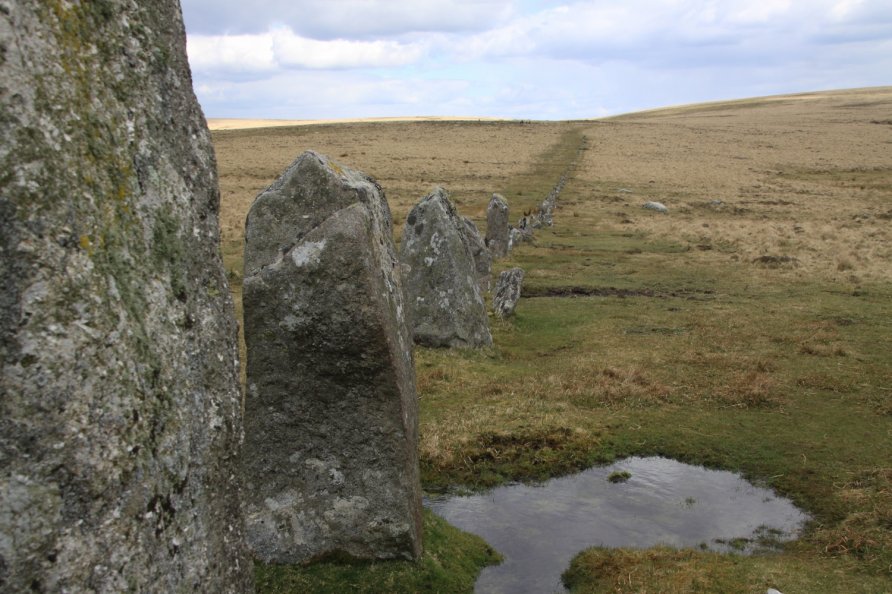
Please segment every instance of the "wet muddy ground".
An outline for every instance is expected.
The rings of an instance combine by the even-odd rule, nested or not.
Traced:
[[[795,538],[807,517],[788,500],[752,484],[734,473],[708,469],[658,457],[632,457],[608,466],[591,468],[575,475],[550,480],[540,485],[519,484],[501,487],[479,495],[429,498],[427,506],[458,528],[480,535],[505,557],[503,564],[486,568],[478,579],[475,591],[480,594],[510,594],[564,592],[560,576],[577,552],[593,546],[645,548],[657,545],[698,548],[733,553],[769,551],[781,542]]]

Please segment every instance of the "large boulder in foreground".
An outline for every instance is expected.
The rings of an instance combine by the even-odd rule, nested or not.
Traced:
[[[20,0],[0,4],[0,254],[0,582],[0,592],[251,592],[252,571],[239,516],[238,487],[232,478],[242,430],[235,315],[219,253],[218,190],[211,139],[192,89],[178,1],[158,0],[149,7],[133,1],[55,2]]]
[[[493,259],[506,257],[509,250],[509,208],[507,202],[504,197],[499,194],[493,194],[487,209],[487,226],[485,242],[491,254]]]
[[[407,217],[401,241],[400,260],[403,265],[413,337],[415,342],[424,346],[461,348],[490,346],[492,342],[485,305],[478,283],[476,266],[464,221],[458,214],[444,189],[438,187],[415,206]]]
[[[309,151],[300,156],[271,187],[257,197],[247,219],[243,304],[248,359],[243,472],[249,488],[244,506],[249,544],[256,556],[268,562],[295,563],[335,554],[374,559],[415,559],[421,552],[421,504],[417,449],[418,422],[415,377],[403,294],[393,242],[391,216],[382,191],[371,178]]]

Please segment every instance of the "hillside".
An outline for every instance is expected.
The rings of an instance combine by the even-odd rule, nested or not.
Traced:
[[[305,149],[315,149],[377,178],[390,201],[398,238],[408,209],[435,184],[447,187],[461,212],[481,223],[492,191],[508,197],[512,221],[541,201],[563,172],[570,172],[551,229],[538,230],[535,244],[521,246],[497,267],[522,266],[528,275],[515,319],[493,323],[494,349],[483,351],[415,350],[422,411],[421,450],[424,487],[435,491],[451,485],[480,488],[512,480],[541,479],[632,454],[657,454],[740,472],[789,496],[815,517],[804,537],[778,555],[732,558],[697,552],[593,550],[578,557],[568,578],[575,591],[690,591],[753,592],[775,587],[784,592],[885,592],[892,572],[892,87],[825,92],[675,107],[598,120],[571,122],[358,122],[213,132],[222,189],[223,252],[238,302],[244,217],[253,198]],[[319,589],[313,570],[262,574],[266,591],[288,591],[282,584]],[[667,205],[668,216],[640,208],[649,199]]]

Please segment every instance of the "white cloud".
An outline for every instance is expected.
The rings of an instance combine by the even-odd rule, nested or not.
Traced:
[[[409,3],[392,0],[329,0],[323,3],[304,0],[259,0],[249,3],[226,0],[186,0],[188,47],[198,95],[210,116],[247,115],[262,117],[348,117],[368,115],[509,115],[521,118],[575,118],[667,104],[831,88],[888,84],[892,65],[892,2],[881,0],[418,0]]]
[[[617,60],[656,64],[702,63],[706,61],[739,63],[741,59],[753,61],[770,56],[775,60],[785,61],[787,51],[795,46],[806,48],[808,39],[838,30],[849,38],[875,39],[883,30],[887,39],[892,37],[892,21],[889,16],[890,10],[879,0],[772,0],[627,0],[623,2],[572,2],[515,19],[505,25],[470,36],[456,54],[467,61],[498,57],[544,57],[600,63]]]
[[[746,24],[769,24],[779,20],[790,11],[793,3],[791,0],[772,0],[770,1],[749,1],[732,3],[733,9],[729,12],[727,20],[731,23]]]
[[[247,117],[315,119],[359,117],[383,117],[407,115],[468,114],[468,105],[462,102],[474,92],[466,81],[454,80],[432,81],[414,78],[373,77],[360,71],[293,70],[278,73],[266,79],[255,81],[241,81],[223,80],[196,84],[196,93],[208,117]]]
[[[403,43],[392,41],[360,41],[339,39],[327,41],[307,39],[286,28],[279,28],[265,33],[236,35],[190,35],[187,42],[190,64],[195,72],[219,72],[263,74],[291,68],[324,69],[346,69],[402,66],[418,61],[424,54],[424,47],[418,43]]]
[[[393,41],[358,41],[337,39],[329,41],[321,41],[303,38],[287,29],[278,29],[272,33],[273,51],[277,61],[282,67],[321,68],[326,69],[403,66],[418,61],[424,53],[424,49],[420,43],[401,43]]]
[[[187,51],[191,67],[194,71],[201,72],[215,70],[223,70],[231,72],[243,72],[258,73],[275,71],[277,66],[273,50],[271,35],[238,35],[216,36],[189,35],[187,39]]]
[[[864,4],[863,0],[841,0],[834,3],[829,13],[836,19],[844,19],[854,11]]]
[[[577,2],[542,11],[513,21],[508,25],[474,35],[464,46],[464,59],[477,59],[488,56],[519,56],[524,55],[547,56],[562,59],[609,59],[640,55],[652,52],[663,53],[666,43],[704,45],[727,42],[727,33],[718,25],[714,3],[709,3],[704,7],[692,7],[690,2],[628,0],[622,3],[598,2]]]
[[[303,36],[319,39],[383,37],[422,32],[448,32],[477,31],[489,28],[509,18],[514,12],[512,0],[412,0],[408,2],[393,0],[279,0],[183,0],[182,5],[187,26],[192,32],[206,34],[259,33],[276,26],[286,26]]]

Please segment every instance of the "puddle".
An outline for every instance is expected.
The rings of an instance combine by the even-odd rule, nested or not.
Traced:
[[[592,468],[572,476],[553,479],[537,486],[515,485],[500,487],[478,496],[432,497],[424,502],[430,509],[460,529],[479,535],[504,556],[503,564],[483,569],[474,589],[479,594],[510,594],[565,592],[559,577],[577,553],[592,546],[645,548],[661,544],[676,547],[702,547],[721,552],[750,552],[768,537],[776,542],[794,539],[808,517],[789,501],[766,489],[755,486],[732,472],[710,470],[659,457],[640,458],[632,457],[609,466]],[[610,474],[625,471],[632,475],[624,482],[610,482]]]

